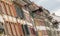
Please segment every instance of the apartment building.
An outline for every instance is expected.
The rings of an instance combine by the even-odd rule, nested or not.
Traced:
[[[2,34],[5,36],[5,35],[8,36],[53,36],[54,35],[55,36],[53,31],[55,30],[53,30],[52,21],[51,23],[52,17],[50,15],[49,11],[41,6],[38,6],[34,3],[29,0],[0,0],[0,17],[1,21],[0,19],[0,25],[2,27],[0,27],[2,31],[3,29]]]
[[[8,36],[37,36],[35,35],[36,33],[34,29],[33,22],[33,18],[31,17],[29,12],[26,7],[28,6],[25,6],[29,4],[28,0],[1,0],[0,3],[0,9],[1,7],[0,11],[3,21],[4,21],[3,26],[5,31],[4,34]]]
[[[59,33],[60,35],[60,19],[59,21],[60,17],[60,16],[55,15],[55,13],[51,14],[52,18],[53,16],[52,22],[57,24],[53,24],[54,32],[55,34],[53,35],[60,36]]]
[[[33,6],[32,11],[31,9],[32,13],[31,11],[31,16],[32,16],[34,20],[35,26],[36,27],[38,32],[38,36],[52,36],[51,29],[50,30],[51,26],[52,23],[50,21],[52,18],[50,15],[49,11],[46,9],[40,6],[39,8],[38,6],[34,4],[33,5],[35,5],[35,7]],[[30,8],[31,8],[31,7],[30,6]],[[50,19],[50,17],[51,17],[51,18]]]

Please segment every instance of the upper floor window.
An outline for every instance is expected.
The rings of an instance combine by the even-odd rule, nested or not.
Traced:
[[[24,14],[21,8],[19,7],[21,6],[15,5],[16,12],[18,16],[22,19],[24,18]]]

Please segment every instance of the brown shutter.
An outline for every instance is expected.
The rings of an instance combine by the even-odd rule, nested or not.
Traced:
[[[13,22],[12,24],[11,22],[12,31],[14,36],[17,36],[16,33],[15,27]]]
[[[1,2],[2,9],[2,13],[5,14],[6,14],[6,12],[4,2]]]
[[[42,31],[38,30],[38,36],[43,36]]]
[[[17,16],[15,7],[13,6],[15,5],[11,5],[10,8],[12,16],[16,17]]]
[[[18,25],[19,31],[21,35],[22,36],[24,36],[21,24],[19,22]]]
[[[16,27],[16,23],[14,23],[15,31],[17,36],[18,36]]]
[[[0,1],[0,13],[2,13],[2,6]]]
[[[6,8],[6,11],[8,15],[11,15],[10,11],[9,6],[8,4],[5,4]]]
[[[15,23],[15,25],[17,36],[20,36],[18,25],[18,23]],[[16,20],[16,22],[17,22],[17,21]]]
[[[10,23],[8,23],[10,22],[6,23],[8,31],[8,35],[11,36],[13,36],[12,32]]]

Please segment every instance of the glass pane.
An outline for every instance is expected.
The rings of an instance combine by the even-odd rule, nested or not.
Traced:
[[[27,25],[24,25],[26,33],[27,34],[29,35],[29,30]]]
[[[18,17],[19,15],[21,19],[22,18],[23,20],[24,16],[22,9],[17,5],[15,5],[16,10]]]

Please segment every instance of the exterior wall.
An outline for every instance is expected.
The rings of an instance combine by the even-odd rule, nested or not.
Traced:
[[[26,22],[20,21],[20,19],[17,21],[18,18],[15,17],[20,17],[17,15],[17,12],[15,7],[15,4],[12,3],[11,1],[5,1],[5,0],[2,0],[0,3],[2,8],[3,19],[4,18],[4,24],[3,25],[4,25],[5,35],[7,35],[7,36],[25,36],[23,33],[23,31],[22,31],[22,26],[21,25],[23,25],[27,23],[28,26],[32,26],[32,24],[33,23],[31,18],[29,12],[27,13],[27,15],[25,15],[26,19],[25,20],[24,19],[21,19],[21,20],[24,20]],[[31,30],[29,32],[30,34],[29,36],[35,36],[34,34],[31,34],[32,33]],[[25,34],[27,33],[26,30],[24,30]],[[27,18],[29,19],[27,20]],[[26,36],[28,36],[27,34]],[[29,16],[26,16],[29,15]],[[23,9],[21,8],[21,9]],[[29,20],[31,20],[29,21]],[[20,22],[22,22],[20,23]],[[18,5],[19,6],[19,5]],[[25,13],[26,14],[26,13]],[[29,17],[29,18],[28,17]],[[19,21],[19,22],[18,21]],[[27,21],[28,21],[28,22]],[[32,23],[31,23],[32,22]],[[34,28],[34,27],[33,27]],[[25,29],[25,28],[24,28]],[[31,33],[30,32],[31,32]]]
[[[43,8],[40,8],[32,12],[32,15],[34,19],[35,27],[36,27],[38,32],[38,36],[50,36],[51,33],[49,33],[51,32],[50,29],[51,27],[50,26],[50,22],[48,22],[44,20],[47,19],[48,21],[50,20],[46,17],[50,16],[47,14],[49,14],[47,10]],[[48,30],[50,31],[50,32],[47,31]],[[47,26],[48,28],[47,30]]]
[[[21,26],[17,23],[16,18],[14,19],[14,17],[16,17],[17,16],[15,8],[13,4],[8,4],[11,2],[7,3],[9,1],[5,2],[5,1],[0,1],[1,7],[2,7],[2,14],[8,15],[6,17],[3,15],[3,17],[5,17],[4,19],[5,19],[4,21],[5,21],[3,25],[4,25],[4,29],[7,29],[5,30],[5,34],[9,36],[25,36],[23,34]],[[11,18],[12,20],[15,20],[10,22]],[[13,22],[16,21],[16,23]],[[20,33],[19,31],[21,31]],[[5,18],[7,18],[5,19]],[[20,27],[20,29],[19,28]],[[9,17],[10,16],[10,17]],[[6,19],[7,19],[7,20]],[[18,26],[19,26],[19,27]]]
[[[52,30],[53,29],[52,26],[50,24],[53,24],[50,22],[49,18],[48,19],[49,15],[50,14],[49,11],[41,7],[39,7],[36,4],[30,2],[30,1],[27,0],[18,0],[16,1],[16,0],[12,0],[11,2],[10,0],[2,0],[0,1],[0,7],[1,9],[0,9],[0,19],[2,19],[2,20],[0,20],[0,22],[2,22],[3,23],[3,27],[4,27],[5,35],[7,35],[7,36],[37,36],[38,35],[38,36],[53,36],[54,35],[54,36],[57,36],[57,35],[60,36],[59,34],[60,34],[60,32],[58,32],[56,30]],[[14,6],[19,6],[18,8]],[[34,16],[32,17],[31,14]],[[18,14],[21,14],[21,15],[18,15]],[[24,16],[21,18],[21,16]],[[47,21],[44,20],[47,19]],[[22,12],[23,12],[23,15]],[[32,13],[30,14],[30,13]],[[22,25],[24,25],[22,26]],[[56,33],[54,34],[54,33]],[[57,33],[59,33],[57,34]],[[16,8],[17,8],[17,9]],[[21,11],[20,11],[21,10]],[[55,31],[56,31],[56,32]],[[37,33],[36,33],[37,32]],[[53,33],[53,34],[52,34]],[[56,34],[56,35],[55,35]]]

